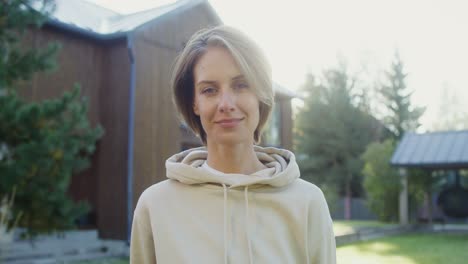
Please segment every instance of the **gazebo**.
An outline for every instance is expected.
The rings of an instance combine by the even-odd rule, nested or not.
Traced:
[[[468,130],[458,131],[436,132],[419,134],[410,132],[406,133],[397,147],[393,155],[390,163],[395,166],[400,168],[399,171],[401,177],[402,189],[399,198],[399,220],[402,225],[408,224],[408,179],[407,168],[422,168],[430,171],[443,170],[447,171],[452,170],[458,172],[463,169],[468,169]]]

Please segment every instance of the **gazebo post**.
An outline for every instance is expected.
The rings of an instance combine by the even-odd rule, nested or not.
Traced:
[[[407,170],[404,168],[400,168],[399,171],[400,176],[400,180],[402,187],[399,197],[399,216],[400,224],[402,225],[406,225],[409,223],[408,218],[408,187]]]

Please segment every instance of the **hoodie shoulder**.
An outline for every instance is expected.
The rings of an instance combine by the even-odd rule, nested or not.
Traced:
[[[319,187],[314,184],[309,182],[302,179],[297,179],[294,183],[294,188],[298,191],[303,193],[307,197],[311,200],[318,200],[316,199],[322,200],[324,199],[324,195],[322,191]]]
[[[144,190],[140,196],[139,200],[150,200],[154,201],[156,199],[167,196],[167,194],[174,192],[175,188],[176,190],[180,184],[176,181],[169,179],[167,179],[160,182],[154,184],[148,187]]]

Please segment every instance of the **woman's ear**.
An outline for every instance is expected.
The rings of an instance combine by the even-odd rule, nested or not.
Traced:
[[[200,115],[199,112],[198,105],[195,101],[193,104],[193,111],[195,115],[199,116]]]

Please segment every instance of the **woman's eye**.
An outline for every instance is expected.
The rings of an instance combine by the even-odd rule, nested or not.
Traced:
[[[212,87],[209,87],[202,89],[202,93],[205,94],[212,94],[216,92],[216,89]]]
[[[247,88],[249,87],[247,83],[245,82],[240,82],[238,83],[234,86],[238,89],[242,89]]]

